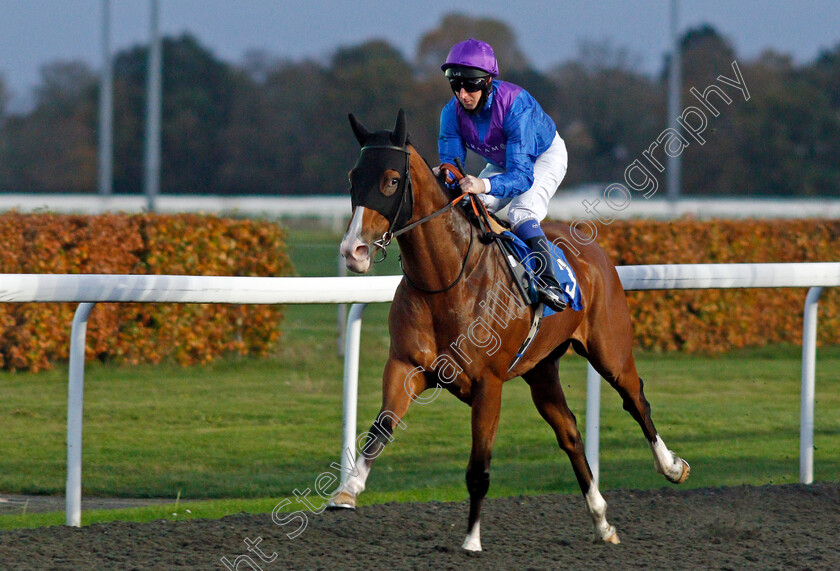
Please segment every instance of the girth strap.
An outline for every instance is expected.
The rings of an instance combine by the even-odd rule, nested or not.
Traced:
[[[525,354],[536,336],[539,330],[543,316],[545,306],[541,302],[537,308],[528,334],[517,352],[513,361],[508,368],[508,372],[512,371]]]

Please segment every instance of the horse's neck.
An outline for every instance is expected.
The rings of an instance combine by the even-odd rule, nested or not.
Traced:
[[[465,218],[453,209],[420,225],[398,238],[404,269],[414,281],[422,280],[423,286],[433,290],[447,286],[457,278],[462,266],[471,241],[471,230]],[[445,207],[450,199],[441,190],[438,182],[423,160],[417,153],[413,151],[411,159],[414,202],[412,221],[430,215]]]

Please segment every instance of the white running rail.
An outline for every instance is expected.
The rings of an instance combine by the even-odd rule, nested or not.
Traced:
[[[358,370],[358,361],[362,312],[367,303],[391,301],[402,276],[313,278],[212,277],[164,275],[22,274],[0,274],[0,302],[78,302],[71,335],[68,402],[66,525],[81,526],[81,450],[85,339],[87,320],[96,302],[116,302],[278,304],[301,303],[352,303],[345,342],[343,449],[355,450]],[[816,306],[823,287],[840,286],[840,262],[827,263],[650,265],[618,267],[618,271],[624,290],[808,287],[803,331],[802,404],[800,458],[800,479],[804,484],[813,482],[813,414],[816,343]],[[598,474],[598,424],[600,393],[599,377],[590,370],[587,393],[586,451],[596,478]]]

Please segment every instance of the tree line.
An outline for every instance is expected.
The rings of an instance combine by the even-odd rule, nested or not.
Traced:
[[[502,78],[521,85],[533,94],[555,121],[569,151],[569,170],[562,186],[623,181],[627,167],[661,136],[669,121],[666,110],[667,60],[656,77],[642,72],[633,54],[608,42],[582,42],[577,56],[544,72],[532,68],[510,28],[500,21],[450,14],[421,38],[413,61],[386,42],[375,40],[337,49],[326,61],[279,59],[263,51],[250,51],[238,65],[222,61],[190,34],[163,39],[162,194],[271,195],[339,194],[347,188],[347,174],[359,151],[346,119],[351,111],[371,129],[391,128],[398,108],[406,108],[412,142],[429,162],[436,162],[440,110],[452,95],[439,69],[452,43],[474,36],[495,45]],[[703,107],[691,90],[702,92],[721,75],[732,77],[735,61],[749,91],[749,99],[730,89],[731,105],[710,96],[720,107],[718,117],[708,113],[701,144],[687,145],[682,154],[682,193],[693,196],[741,195],[756,196],[837,196],[840,183],[840,43],[806,64],[795,64],[789,55],[768,51],[748,62],[739,58],[730,42],[707,24],[687,31],[681,37],[682,107]],[[96,193],[97,186],[98,75],[86,63],[60,61],[43,67],[30,112],[7,114],[8,91],[0,75],[0,191]],[[144,119],[148,46],[135,46],[114,55],[114,193],[142,194]],[[466,168],[476,173],[481,164],[472,157]]]

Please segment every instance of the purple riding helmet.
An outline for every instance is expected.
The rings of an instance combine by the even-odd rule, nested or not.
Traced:
[[[486,72],[481,75],[489,75],[495,78],[498,74],[498,66],[494,51],[488,43],[471,38],[467,40],[454,45],[449,52],[445,62],[441,67],[444,72],[453,67],[465,67],[472,68]]]
[[[467,90],[481,91],[481,97],[475,109],[466,110],[468,114],[475,115],[481,113],[487,102],[491,89],[489,79],[483,80],[482,78],[494,77],[498,76],[498,66],[494,51],[488,43],[471,38],[453,46],[449,52],[445,62],[441,67],[449,81],[454,93],[458,93],[464,81],[474,83],[476,88]]]

